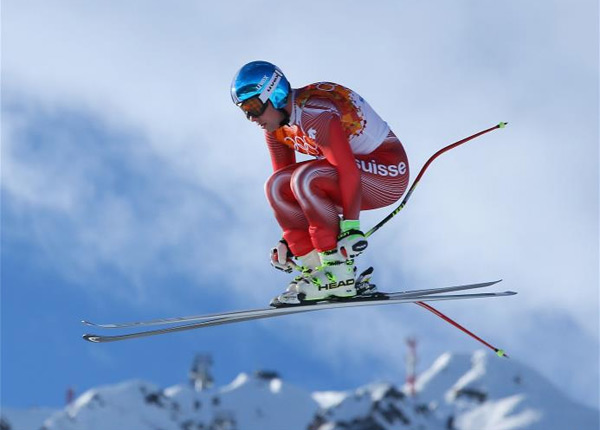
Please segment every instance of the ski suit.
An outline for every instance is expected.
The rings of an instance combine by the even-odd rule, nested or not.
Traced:
[[[405,151],[401,143],[388,126],[361,96],[349,89],[331,82],[320,82],[292,91],[292,108],[289,123],[273,132],[266,132],[266,140],[274,172],[265,184],[265,192],[291,252],[297,256],[305,255],[314,249],[320,252],[336,248],[339,231],[340,215],[349,220],[357,220],[361,210],[374,209],[389,205],[400,199],[407,187],[409,179],[409,166]],[[296,162],[295,151],[317,157],[314,161]]]

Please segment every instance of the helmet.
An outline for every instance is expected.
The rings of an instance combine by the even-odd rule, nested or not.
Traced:
[[[283,109],[286,104],[288,96],[291,90],[291,86],[280,69],[275,65],[265,61],[254,61],[245,65],[237,72],[232,81],[231,88],[231,94],[233,102],[238,105],[248,99],[258,95],[262,102],[265,103],[270,100],[275,109]]]

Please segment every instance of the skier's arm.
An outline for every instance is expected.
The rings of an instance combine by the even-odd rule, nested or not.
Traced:
[[[322,150],[325,157],[336,169],[338,173],[340,192],[342,200],[343,214],[344,219],[351,220],[358,220],[361,206],[361,189],[360,172],[357,167],[356,162],[347,137],[343,129],[338,116],[332,115],[329,120],[328,129],[324,139],[319,141]]]
[[[291,148],[280,142],[274,137],[272,133],[265,132],[265,136],[268,149],[270,154],[273,171],[276,171],[282,168],[292,164],[296,162],[295,151]]]
[[[338,173],[343,212],[343,217],[348,220],[358,220],[361,206],[361,189],[360,174],[347,136],[342,127],[338,109],[331,101],[324,99],[312,98],[307,101],[303,110],[302,119],[303,128],[311,138],[315,140],[324,156],[336,169]]]

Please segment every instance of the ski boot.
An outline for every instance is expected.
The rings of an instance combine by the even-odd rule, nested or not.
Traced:
[[[319,253],[321,265],[310,272],[303,273],[300,279],[292,286],[288,287],[287,291],[280,295],[271,302],[271,305],[276,307],[314,303],[319,301],[326,300],[333,298],[349,298],[357,295],[357,291],[355,287],[355,268],[353,259],[346,259],[338,249],[334,249],[329,251]]]
[[[280,306],[279,297],[284,294],[298,294],[297,284],[309,278],[314,271],[322,264],[318,253],[316,250],[312,250],[311,252],[303,256],[297,257],[301,264],[297,264],[293,267],[301,273],[299,275],[295,276],[289,284],[284,293],[273,298],[270,303],[270,306],[276,307]]]

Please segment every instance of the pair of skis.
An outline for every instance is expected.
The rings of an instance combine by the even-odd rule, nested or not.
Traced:
[[[86,325],[101,329],[138,329],[135,332],[115,335],[107,335],[87,334],[82,337],[86,340],[95,343],[105,343],[191,330],[220,325],[316,311],[330,309],[391,304],[416,303],[422,306],[423,302],[498,297],[507,296],[517,294],[513,291],[460,294],[446,294],[460,291],[484,288],[496,284],[501,281],[494,281],[481,283],[429,289],[389,293],[370,293],[347,299],[341,299],[334,301],[324,301],[308,304],[274,308],[265,308],[192,316],[160,319],[114,324],[98,324],[87,321],[82,321]],[[158,329],[138,331],[151,326],[169,326]]]

